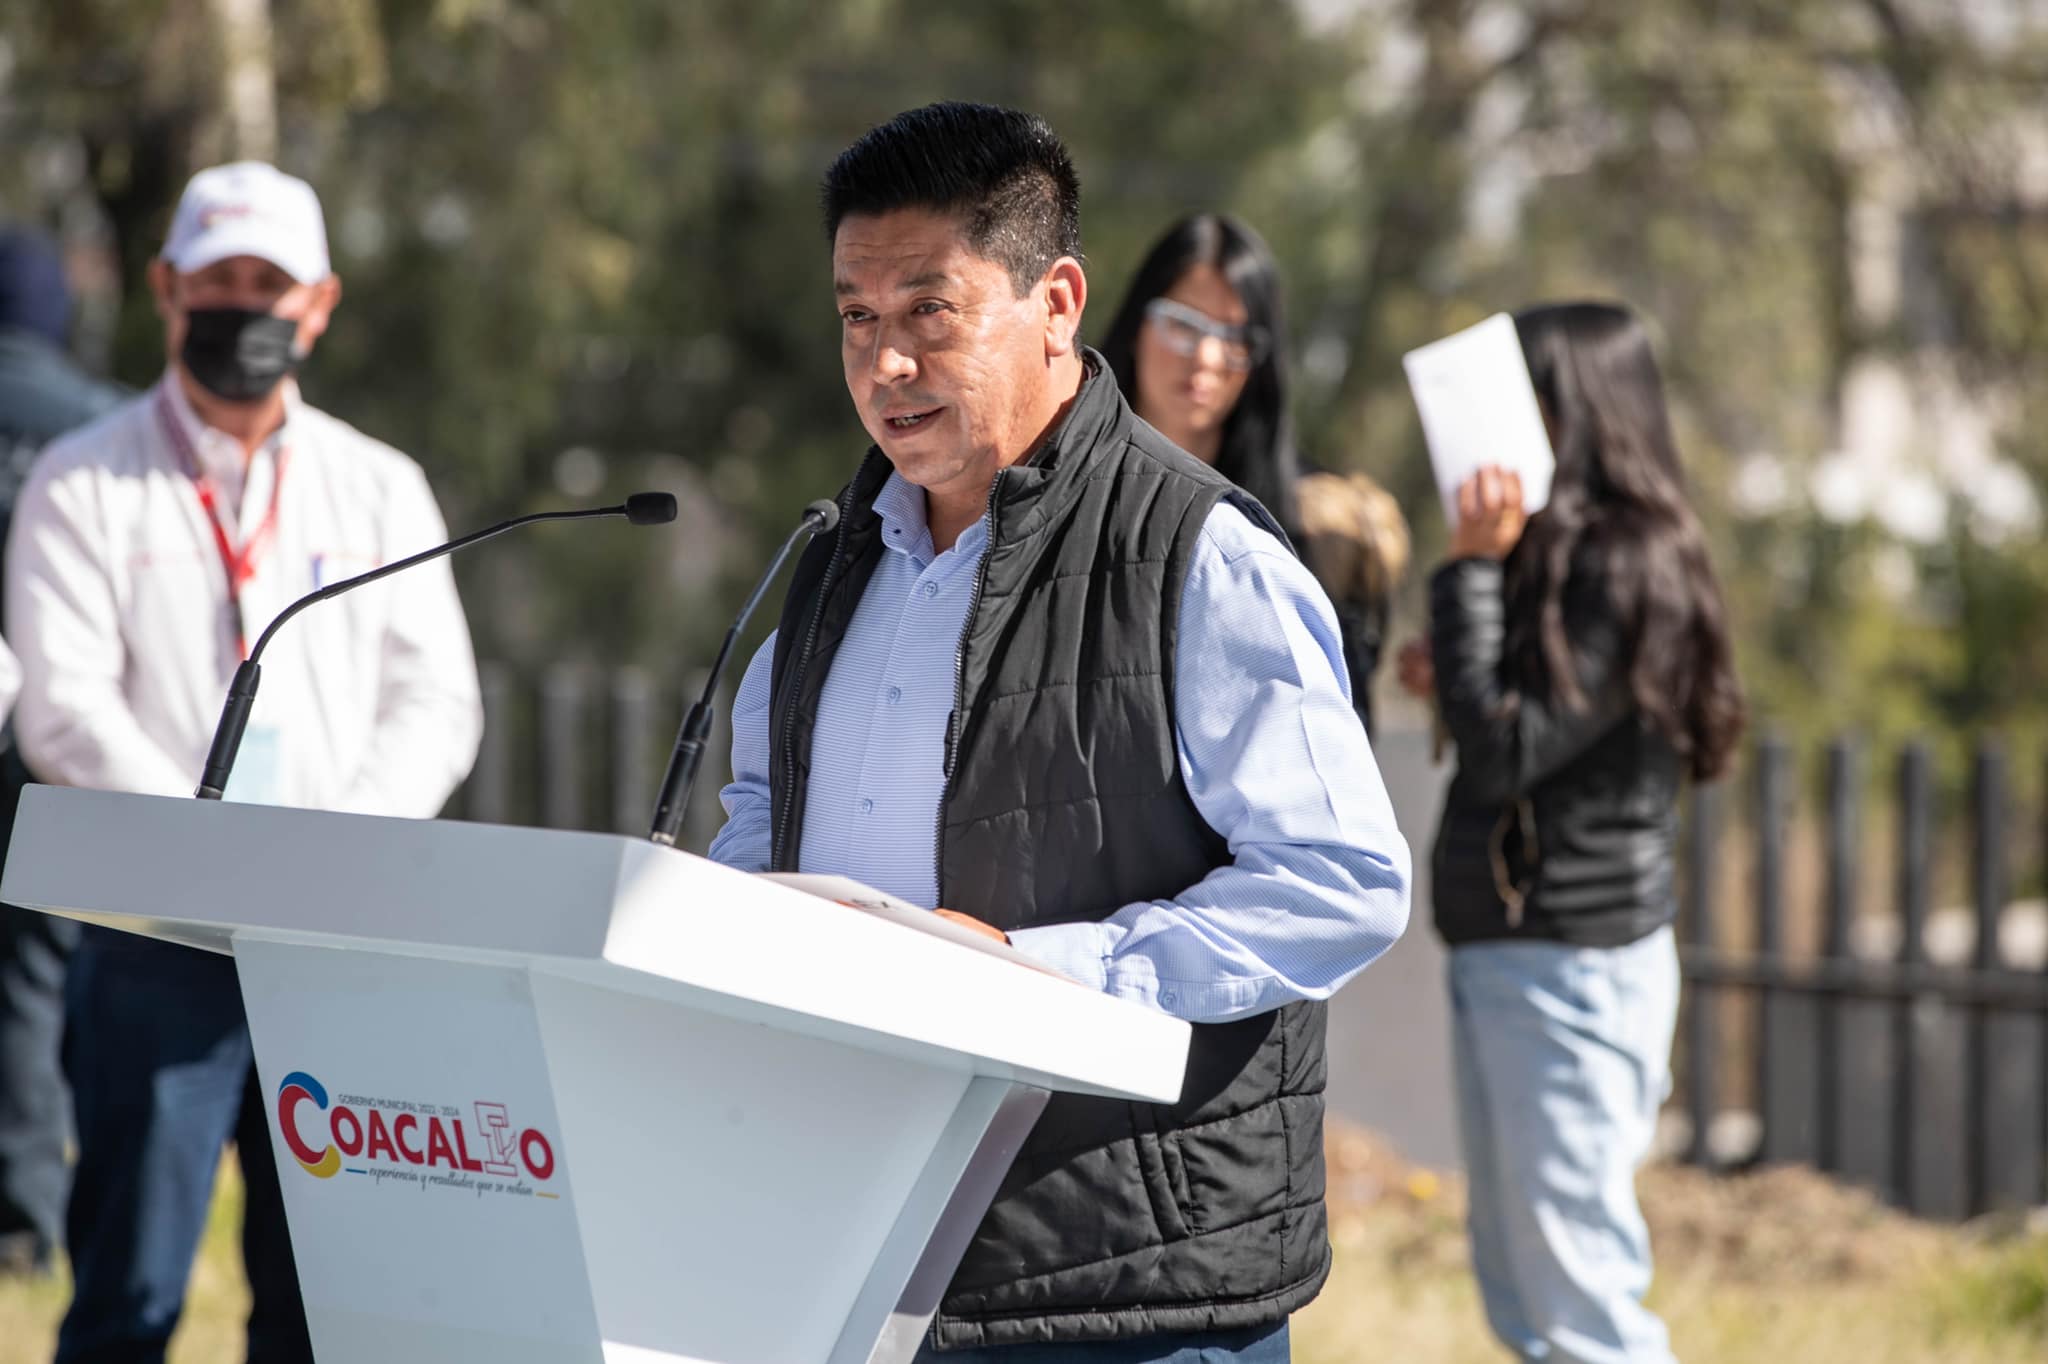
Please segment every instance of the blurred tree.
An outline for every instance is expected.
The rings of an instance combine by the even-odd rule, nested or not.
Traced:
[[[2002,453],[2048,500],[2048,436],[2028,372],[2047,338],[2048,240],[2036,167],[2048,93],[2043,24],[2016,1],[1856,0],[1789,6],[1767,0],[1151,0],[914,6],[895,0],[679,5],[652,0],[73,0],[0,8],[0,137],[38,152],[0,170],[0,206],[47,217],[84,195],[98,208],[126,289],[115,363],[125,379],[147,382],[162,357],[140,278],[180,184],[198,164],[266,150],[320,186],[348,299],[305,382],[318,401],[423,459],[458,526],[539,504],[670,486],[685,502],[682,534],[542,533],[460,565],[482,650],[511,660],[637,660],[677,677],[717,634],[737,583],[798,504],[837,486],[866,442],[842,395],[814,194],[828,158],[870,124],[931,97],[989,98],[1042,111],[1072,144],[1083,172],[1095,315],[1112,310],[1139,252],[1176,213],[1216,205],[1242,212],[1268,235],[1291,272],[1303,426],[1314,458],[1374,471],[1411,506],[1425,551],[1442,536],[1398,356],[1406,349],[1504,306],[1577,292],[1627,298],[1657,324],[1684,442],[1736,605],[1745,663],[1762,709],[1794,724],[2033,724],[2048,590],[2029,538],[1992,540],[1960,509],[1920,541],[1818,515],[1807,490],[1844,439],[1845,396],[1876,361],[1918,374],[1936,354],[2003,435]]]
[[[1938,418],[1875,432],[1853,420],[1875,375],[1919,397],[1937,374],[1954,371],[1957,410],[1987,415],[2046,506],[2043,424],[2029,415],[2025,376],[2048,340],[2048,190],[2039,171],[2048,98],[2048,17],[2023,4],[1854,0],[1807,6],[1701,0],[1618,6],[1562,0],[1509,5],[1463,0],[1404,0],[1381,7],[1392,76],[1360,103],[1350,125],[1357,152],[1358,263],[1334,281],[1307,348],[1341,356],[1307,414],[1322,443],[1389,477],[1411,507],[1426,507],[1431,485],[1397,360],[1402,351],[1492,311],[1544,297],[1592,294],[1626,298],[1653,319],[1694,479],[1734,599],[1745,667],[1761,714],[1800,727],[1850,725],[1887,738],[1919,725],[2040,727],[2048,711],[2031,681],[2048,613],[2048,582],[2030,536],[1997,541],[1968,510],[1976,466],[1947,470]],[[1901,445],[1906,461],[1949,485],[1948,535],[1906,540],[1858,514],[1838,525],[1807,494],[1831,460],[1853,482],[1887,476],[1860,444]],[[1784,485],[1769,507],[1746,505],[1742,485],[1760,478]],[[1424,546],[1442,530],[1422,512]]]
[[[748,574],[757,546],[805,499],[836,487],[866,443],[841,394],[815,189],[829,157],[871,123],[926,99],[965,95],[1040,108],[1077,147],[1088,182],[1088,236],[1126,263],[1176,206],[1228,201],[1243,173],[1334,113],[1353,60],[1261,3],[993,6],[923,13],[895,3],[706,5],[281,0],[267,7],[247,0],[91,0],[14,21],[4,32],[24,58],[14,98],[51,126],[81,128],[130,287],[118,367],[145,382],[162,359],[146,299],[134,288],[182,181],[196,165],[245,148],[231,137],[228,17],[273,31],[278,157],[321,188],[348,301],[305,381],[319,401],[423,459],[459,524],[551,499],[612,495],[651,480],[687,494],[683,537],[542,536],[461,565],[483,647],[503,657],[641,658],[672,672],[718,629],[726,568]]]

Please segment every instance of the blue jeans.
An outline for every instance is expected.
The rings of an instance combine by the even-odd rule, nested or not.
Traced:
[[[224,1144],[235,1141],[246,1188],[242,1247],[252,1295],[247,1352],[248,1364],[311,1364],[312,1356],[252,1049],[232,958],[89,927],[71,966],[64,1058],[74,1097],[80,1156],[66,1218],[76,1289],[58,1341],[58,1364],[160,1364],[180,1313]]]
[[[1532,941],[1470,943],[1451,949],[1449,970],[1460,1122],[1470,1193],[1469,1228],[1474,1269],[1491,1329],[1520,1359],[1566,1364],[1671,1364],[1665,1325],[1642,1303],[1651,1279],[1650,1245],[1633,1187],[1636,1168],[1650,1150],[1657,1110],[1669,1091],[1669,1059],[1680,983],[1673,937],[1668,927],[1623,948],[1595,949]]]
[[[23,1246],[40,1260],[59,1244],[69,1177],[65,1149],[69,1119],[69,1100],[59,1060],[64,1021],[64,971],[80,931],[77,922],[0,904],[0,1242]]]
[[[1066,1360],[1081,1364],[1289,1364],[1291,1357],[1287,1322],[1235,1331],[1173,1334],[1118,1341],[1053,1345],[1026,1344],[937,1352],[928,1345],[915,1356],[915,1364],[1063,1364]]]

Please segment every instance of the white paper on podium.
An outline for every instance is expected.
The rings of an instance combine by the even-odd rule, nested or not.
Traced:
[[[1547,503],[1555,460],[1512,317],[1500,312],[1471,327],[1406,353],[1403,363],[1423,427],[1446,519],[1454,526],[1457,521],[1456,493],[1462,483],[1481,468],[1492,464],[1520,474],[1526,514],[1533,515]]]
[[[1008,945],[938,916],[935,912],[904,901],[845,876],[835,874],[766,872],[758,874],[765,879],[961,945],[1023,965],[1066,981],[1071,978]]]

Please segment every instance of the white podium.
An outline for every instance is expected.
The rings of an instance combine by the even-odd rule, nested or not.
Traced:
[[[908,927],[641,841],[617,836],[391,819],[34,786],[25,792],[0,893],[6,902],[233,954],[247,1008],[314,1346],[323,1363],[412,1360],[500,1364],[696,1360],[741,1364],[840,1364],[908,1360],[996,1186],[1052,1089],[1170,1102],[1182,1084],[1188,1025],[1041,972],[949,924]]]

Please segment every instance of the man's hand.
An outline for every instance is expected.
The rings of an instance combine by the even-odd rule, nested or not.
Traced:
[[[1426,701],[1434,701],[1435,694],[1433,659],[1429,642],[1425,640],[1410,640],[1401,647],[1397,656],[1397,678],[1402,689],[1415,698]]]
[[[1005,932],[986,922],[965,914],[939,907],[933,911],[937,916],[1007,945],[1010,941]]]
[[[1450,540],[1448,551],[1451,558],[1504,559],[1519,541],[1527,519],[1524,510],[1524,495],[1519,473],[1488,465],[1461,483],[1457,499],[1459,518]]]

